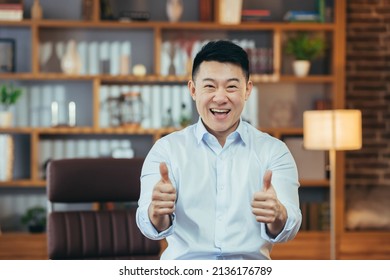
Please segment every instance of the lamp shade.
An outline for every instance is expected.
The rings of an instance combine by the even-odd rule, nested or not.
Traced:
[[[304,146],[306,149],[321,150],[353,150],[360,149],[362,145],[362,129],[361,110],[315,110],[313,111],[305,111],[303,116],[304,124]]]

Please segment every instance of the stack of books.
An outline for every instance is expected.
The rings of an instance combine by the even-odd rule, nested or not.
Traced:
[[[265,21],[269,20],[271,15],[270,10],[254,9],[243,9],[241,13],[241,17],[242,21]]]
[[[23,7],[22,3],[0,3],[0,20],[9,21],[21,21],[23,18]]]
[[[300,204],[302,215],[302,219],[301,230],[306,231],[325,231],[329,230],[330,226],[330,206],[328,201],[316,201],[312,202],[301,202]]]
[[[320,23],[328,22],[332,22],[332,13],[333,1],[331,0],[316,0],[316,3],[317,9],[312,11],[300,10],[291,10],[286,13],[284,17],[285,22],[286,21],[295,22],[322,22]]]

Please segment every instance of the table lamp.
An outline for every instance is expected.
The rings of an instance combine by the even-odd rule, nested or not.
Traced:
[[[303,133],[304,141],[304,148],[314,150],[329,150],[330,178],[330,259],[336,259],[336,232],[335,228],[336,222],[336,208],[335,204],[336,198],[336,184],[335,167],[336,151],[355,150],[360,149],[362,145],[362,123],[360,110],[353,110],[342,109],[338,110],[323,110],[305,111],[303,115],[304,128]]]

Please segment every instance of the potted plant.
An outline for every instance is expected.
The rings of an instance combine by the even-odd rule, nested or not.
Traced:
[[[3,84],[0,89],[0,127],[10,127],[12,123],[12,114],[9,110],[11,106],[15,104],[22,94],[22,90],[19,88],[14,87],[11,83],[11,85],[7,85]]]
[[[307,75],[309,71],[310,67],[311,61],[320,57],[323,56],[326,48],[326,43],[324,37],[319,34],[312,34],[308,32],[298,32],[293,36],[289,36],[286,43],[285,48],[285,52],[290,55],[294,56],[293,68],[295,75],[302,77]]]
[[[43,207],[39,206],[35,206],[28,209],[26,211],[22,217],[21,216],[21,221],[23,224],[28,226],[28,228],[29,232],[34,233],[40,233],[45,231],[46,225],[46,209]]]

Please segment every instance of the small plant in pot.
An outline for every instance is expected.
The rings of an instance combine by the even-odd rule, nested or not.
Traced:
[[[285,52],[288,54],[293,56],[295,60],[293,63],[293,69],[296,76],[302,77],[307,75],[310,69],[310,64],[313,60],[321,57],[324,55],[326,47],[326,42],[322,34],[317,34],[306,32],[299,32],[291,36],[289,36],[285,45]]]
[[[29,226],[28,227],[29,232],[34,233],[41,233],[45,231],[46,227],[46,210],[44,207],[38,206],[34,206],[36,207],[29,208],[24,214],[21,218],[21,222],[25,225]]]
[[[0,127],[10,127],[12,123],[12,115],[9,109],[16,103],[21,96],[23,91],[19,88],[17,88],[12,85],[7,85],[3,84],[0,88]]]

